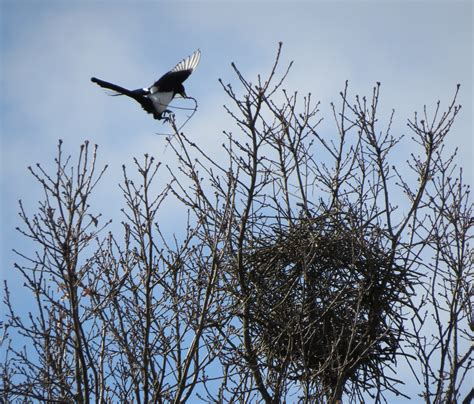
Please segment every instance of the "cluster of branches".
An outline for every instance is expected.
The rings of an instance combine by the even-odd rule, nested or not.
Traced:
[[[132,179],[124,165],[121,189],[125,204],[121,231],[107,232],[107,222],[89,206],[91,197],[105,170],[98,171],[95,152],[86,141],[81,147],[77,164],[66,158],[60,141],[53,175],[39,165],[30,169],[46,196],[32,216],[19,203],[23,226],[18,230],[37,244],[36,253],[18,252],[23,262],[16,266],[37,304],[28,316],[18,316],[7,283],[4,300],[9,311],[3,332],[2,397],[5,401],[34,399],[50,402],[184,402],[191,398],[209,402],[337,402],[344,399],[360,402],[370,397],[379,403],[388,393],[407,396],[395,370],[407,361],[420,385],[420,397],[430,403],[470,400],[465,381],[473,373],[468,329],[473,327],[472,251],[469,246],[472,208],[461,171],[443,146],[459,109],[455,97],[443,113],[439,103],[431,119],[427,110],[407,122],[412,134],[411,151],[406,166],[397,156],[404,147],[401,136],[392,135],[393,111],[384,127],[379,120],[379,82],[370,97],[349,99],[347,82],[339,106],[332,105],[336,131],[323,135],[318,103],[281,88],[289,69],[277,77],[281,46],[268,77],[251,84],[233,64],[241,89],[221,83],[232,104],[225,109],[234,122],[237,133],[227,132],[223,148],[228,161],[224,164],[176,129],[170,143],[179,164],[177,169],[167,169],[170,180],[159,189],[157,179],[167,172],[147,154],[142,161],[133,160],[139,179]],[[172,239],[164,234],[159,215],[168,200],[180,206],[176,214],[187,215],[187,226]]]

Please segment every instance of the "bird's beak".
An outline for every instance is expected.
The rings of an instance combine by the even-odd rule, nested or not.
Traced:
[[[187,96],[184,90],[183,92],[179,93],[181,96],[181,97],[186,98],[187,98]]]

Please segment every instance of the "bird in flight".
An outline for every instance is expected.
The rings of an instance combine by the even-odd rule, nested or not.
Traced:
[[[201,54],[199,48],[190,56],[184,59],[180,62],[171,70],[165,74],[157,81],[149,87],[135,90],[129,90],[114,84],[92,77],[91,81],[102,87],[115,91],[115,95],[125,95],[133,99],[139,103],[145,111],[153,115],[156,120],[169,119],[163,115],[170,112],[167,108],[172,99],[178,94],[184,98],[187,98],[184,87],[182,83],[187,79],[196,68],[200,60]]]

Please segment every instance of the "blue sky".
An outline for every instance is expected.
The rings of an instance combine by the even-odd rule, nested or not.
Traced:
[[[282,64],[295,63],[284,87],[304,93],[311,92],[314,98],[322,101],[322,112],[329,111],[329,102],[338,100],[338,94],[348,78],[350,92],[369,95],[376,80],[382,83],[382,112],[396,108],[394,129],[407,134],[406,119],[426,104],[433,108],[439,98],[444,106],[450,101],[457,83],[461,83],[460,101],[463,109],[453,128],[449,142],[450,147],[460,146],[459,161],[464,168],[467,181],[472,184],[472,129],[473,7],[470,1],[288,1],[52,1],[2,0],[1,5],[1,101],[0,110],[1,132],[1,273],[15,288],[21,284],[12,268],[14,257],[11,248],[28,248],[14,229],[19,223],[17,202],[21,197],[32,210],[42,194],[25,168],[38,162],[49,164],[55,154],[58,138],[64,139],[65,150],[76,155],[80,143],[86,139],[99,144],[100,164],[109,164],[110,168],[97,193],[97,211],[106,207],[109,217],[119,218],[121,165],[131,166],[132,158],[147,153],[154,155],[157,160],[172,163],[172,150],[165,150],[165,139],[154,134],[167,129],[147,114],[135,103],[127,99],[107,97],[103,91],[88,80],[94,76],[131,88],[147,87],[183,58],[199,47],[202,53],[201,64],[185,84],[188,94],[198,99],[199,106],[197,113],[185,128],[186,133],[205,149],[217,155],[224,137],[221,131],[232,126],[222,107],[227,101],[218,81],[235,82],[230,63],[235,62],[245,76],[251,78],[269,71],[279,41],[283,41]],[[181,213],[168,206],[163,218],[171,223]]]

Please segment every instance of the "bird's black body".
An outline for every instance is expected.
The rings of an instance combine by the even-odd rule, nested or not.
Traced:
[[[174,98],[176,94],[186,97],[185,89],[182,83],[186,80],[198,65],[200,58],[200,51],[198,50],[190,56],[179,63],[170,71],[164,75],[150,87],[141,89],[130,90],[108,82],[92,77],[91,81],[102,87],[115,91],[117,94],[113,95],[125,95],[137,101],[145,111],[153,115],[155,119],[161,120],[170,101]]]

